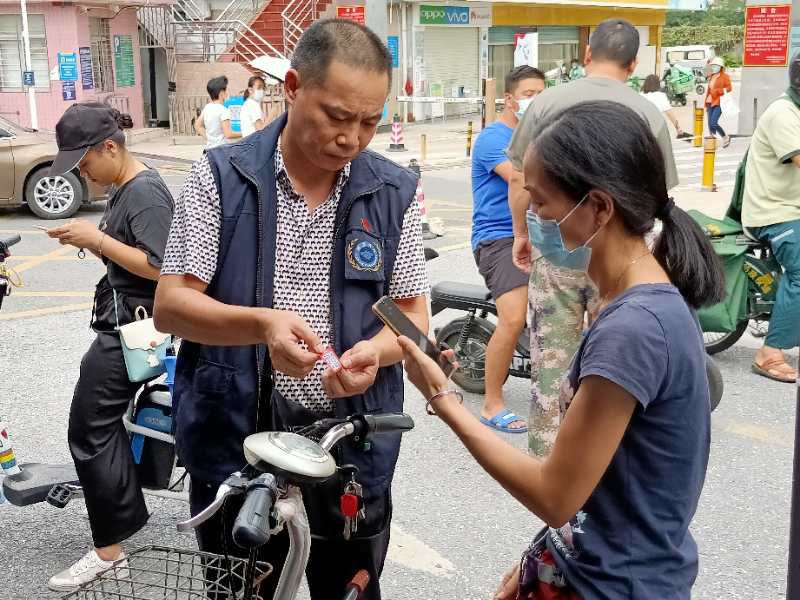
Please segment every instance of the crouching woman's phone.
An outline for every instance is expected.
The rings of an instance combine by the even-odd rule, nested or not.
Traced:
[[[390,297],[384,296],[371,307],[376,316],[398,336],[405,336],[417,345],[422,351],[439,365],[446,377],[450,377],[456,369],[456,365],[449,360],[443,353],[401,310]]]

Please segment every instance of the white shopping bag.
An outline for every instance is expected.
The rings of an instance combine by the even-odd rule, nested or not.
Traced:
[[[740,110],[731,92],[726,91],[723,95],[720,101],[720,105],[723,117],[734,118],[739,115]]]

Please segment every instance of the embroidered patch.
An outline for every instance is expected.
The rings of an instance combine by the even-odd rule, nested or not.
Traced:
[[[370,272],[378,272],[382,267],[382,255],[381,250],[376,242],[369,240],[350,239],[347,245],[346,251],[349,264],[356,270]]]

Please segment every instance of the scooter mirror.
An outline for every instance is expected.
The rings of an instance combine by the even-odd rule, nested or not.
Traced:
[[[263,432],[248,436],[244,442],[244,452],[247,462],[259,471],[285,475],[289,480],[304,481],[322,481],[336,474],[336,464],[332,455],[315,442],[298,434],[287,432]]]

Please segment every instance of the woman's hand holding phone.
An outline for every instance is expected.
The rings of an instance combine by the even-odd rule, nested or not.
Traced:
[[[401,335],[398,339],[398,343],[403,351],[405,369],[412,384],[422,393],[426,400],[440,393],[453,387],[451,382],[438,363],[421,350],[417,344],[407,337]],[[447,350],[442,353],[450,362],[454,362],[455,353],[451,350]]]

